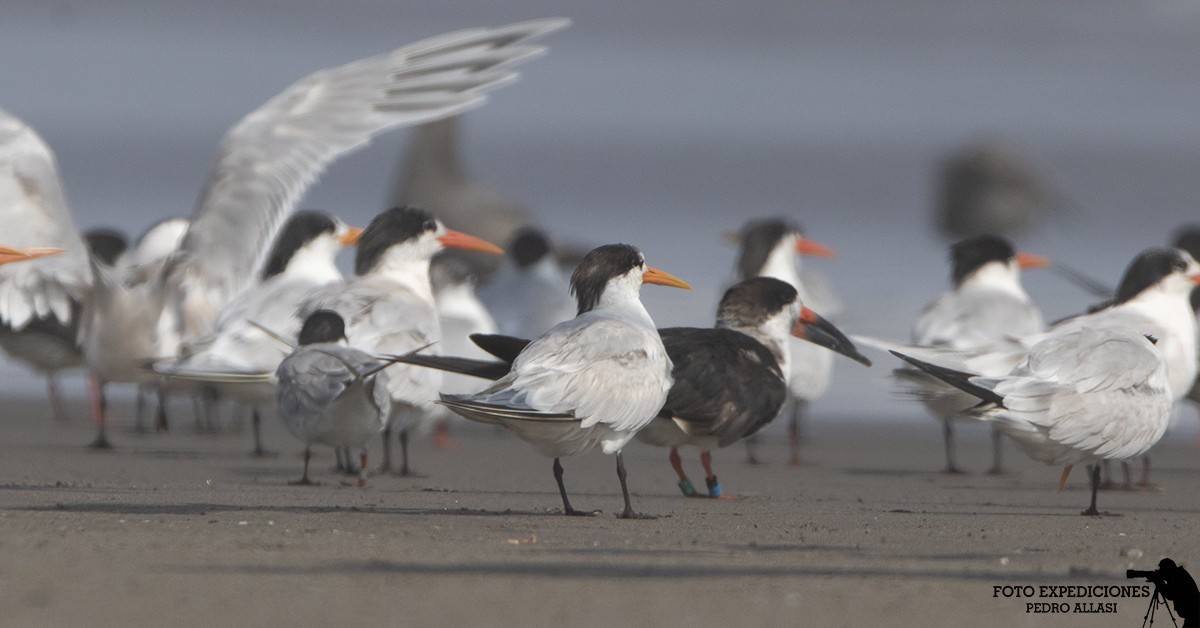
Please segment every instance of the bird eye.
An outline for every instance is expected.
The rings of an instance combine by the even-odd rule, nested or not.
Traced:
[[[422,229],[426,231],[435,231],[437,226],[436,223],[433,219],[427,219],[422,225]]]

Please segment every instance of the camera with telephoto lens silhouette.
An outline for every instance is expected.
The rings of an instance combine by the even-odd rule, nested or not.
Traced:
[[[1126,571],[1126,579],[1143,578],[1158,585],[1164,578],[1164,575],[1158,570],[1147,571],[1141,570],[1134,570],[1130,569]]]

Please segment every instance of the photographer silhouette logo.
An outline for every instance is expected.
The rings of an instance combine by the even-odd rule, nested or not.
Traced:
[[[1158,565],[1158,569],[1151,571],[1127,570],[1126,578],[1142,578],[1154,584],[1155,588],[1148,608],[1143,620],[1143,627],[1153,625],[1155,612],[1160,604],[1165,607],[1172,622],[1178,625],[1175,620],[1175,614],[1183,621],[1183,628],[1195,627],[1200,628],[1200,593],[1192,576],[1182,567],[1169,558],[1163,558]],[[1174,615],[1170,607],[1165,604],[1169,601],[1174,606]]]

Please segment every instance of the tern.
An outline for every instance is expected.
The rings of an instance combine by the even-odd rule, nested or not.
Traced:
[[[911,341],[916,345],[944,347],[953,350],[968,350],[988,347],[1011,338],[1025,337],[1044,331],[1045,322],[1039,309],[1034,305],[1021,285],[1020,271],[1049,266],[1045,258],[1028,253],[1017,253],[1006,239],[993,236],[980,236],[958,242],[950,248],[954,288],[925,307],[914,324]],[[974,403],[970,397],[948,386],[943,392],[924,390],[918,394],[929,412],[942,421],[947,473],[960,473],[955,457],[953,420],[960,417],[961,411]],[[1002,437],[998,427],[993,428],[993,465],[989,473],[1002,474]],[[904,368],[898,375],[903,380],[921,372]]]
[[[446,248],[501,254],[502,250],[486,241],[446,228],[428,212],[417,208],[403,207],[389,209],[375,217],[358,239],[355,263],[356,276],[352,281],[319,289],[301,303],[297,312],[302,319],[321,309],[336,311],[344,319],[350,346],[376,354],[401,354],[433,344],[435,352],[441,336],[430,278],[430,261],[435,254]],[[381,471],[391,471],[391,432],[398,429],[402,451],[400,475],[410,475],[407,447],[409,431],[430,417],[442,377],[438,372],[398,363],[389,369],[388,389],[391,395],[391,409],[383,435],[383,459]]]
[[[554,459],[553,469],[566,515],[590,515],[572,508],[563,481],[561,457],[582,454],[599,445],[606,454],[615,454],[624,503],[620,518],[635,518],[628,491],[622,448],[642,429],[651,422],[664,403],[672,382],[672,365],[651,318],[639,298],[640,285],[647,283],[690,289],[686,282],[647,265],[641,251],[630,245],[616,244],[600,246],[587,254],[573,274],[570,282],[578,304],[577,317],[559,324],[527,345],[516,357],[509,372],[483,391],[469,395],[441,395],[441,403],[463,417],[479,422],[505,425],[543,454]]]
[[[303,477],[293,484],[312,484],[308,476],[312,445],[318,443],[337,448],[356,448],[360,450],[360,486],[364,485],[367,462],[366,442],[384,428],[390,410],[391,398],[387,388],[387,375],[382,371],[393,361],[378,358],[346,345],[345,323],[335,311],[319,310],[305,320],[298,339],[299,346],[280,362],[275,373],[278,383],[276,391],[277,413],[287,431],[305,445]]]
[[[550,19],[449,33],[396,49],[389,53],[318,72],[296,82],[228,130],[178,251],[156,272],[131,281],[88,265],[86,251],[71,221],[50,150],[29,128],[7,115],[0,116],[0,215],[22,225],[22,236],[50,237],[38,241],[11,240],[15,246],[48,245],[64,248],[65,254],[41,265],[20,282],[6,282],[0,301],[0,321],[19,330],[35,317],[52,316],[70,322],[72,301],[84,301],[81,329],[86,366],[92,371],[98,447],[107,447],[103,393],[106,382],[146,382],[154,376],[142,368],[146,360],[174,356],[182,342],[192,342],[210,332],[222,307],[248,286],[264,259],[268,244],[299,199],[332,161],[387,131],[455,115],[484,103],[487,93],[516,79],[513,67],[544,52],[531,40],[567,26],[568,20]]]
[[[1004,376],[988,377],[946,368],[894,351],[895,356],[981,400],[968,411],[995,424],[1018,443],[1029,457],[1054,465],[1067,465],[1063,480],[1072,465],[1082,462],[1091,463],[1091,505],[1081,514],[1095,516],[1101,514],[1095,506],[1100,480],[1099,460],[1114,459],[1122,460],[1142,454],[1161,438],[1169,421],[1172,403],[1166,364],[1152,337],[1133,327],[1118,326],[1100,327],[1083,326],[1073,330],[1052,332],[1030,349],[1014,369]]]
[[[272,403],[276,397],[273,382],[260,382],[254,374],[274,371],[291,348],[280,340],[298,337],[302,322],[295,314],[302,301],[324,286],[341,282],[343,278],[334,261],[341,248],[355,244],[362,230],[345,224],[323,212],[308,210],[291,215],[276,240],[260,274],[258,284],[244,291],[224,307],[212,332],[183,348],[183,357],[154,363],[154,371],[173,380],[185,380],[214,388],[220,395],[251,406],[254,440],[254,455],[262,455],[260,407]]]
[[[773,277],[788,283],[798,290],[801,301],[818,311],[823,311],[832,317],[830,303],[814,303],[798,266],[800,255],[834,257],[834,251],[804,236],[799,228],[784,218],[770,218],[750,221],[734,237],[740,244],[737,271],[739,279],[761,276]],[[790,452],[789,463],[794,466],[800,465],[800,436],[801,422],[809,403],[821,397],[829,386],[832,368],[833,353],[810,343],[796,341],[790,343],[792,369],[789,376],[788,427]],[[756,461],[751,448],[747,453],[751,463]]]

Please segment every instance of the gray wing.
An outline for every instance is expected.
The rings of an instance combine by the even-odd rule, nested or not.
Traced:
[[[179,317],[185,327],[184,340],[213,322],[218,308],[243,289],[262,262],[282,220],[329,163],[348,151],[361,147],[378,134],[406,125],[418,124],[465,111],[486,101],[486,92],[516,79],[510,68],[541,53],[543,48],[525,42],[568,25],[568,20],[554,19],[519,23],[501,27],[459,31],[415,43],[386,54],[315,73],[288,88],[243,119],[227,133],[193,214],[192,224],[166,282],[189,300],[185,303],[177,296],[168,302],[181,309]]]
[[[48,246],[65,249],[62,254],[22,263],[0,266],[0,323],[20,330],[33,319],[51,316],[68,325],[72,317],[72,301],[80,301],[86,296],[91,280],[87,249],[74,224],[63,191],[53,153],[37,133],[18,119],[0,109],[0,221],[4,226],[3,243],[15,247]]]
[[[635,430],[652,419],[663,405],[672,382],[671,373],[672,366],[656,330],[645,330],[594,312],[590,312],[560,324],[532,343],[518,356],[509,375],[491,387],[472,397],[475,401],[522,411],[532,411],[553,416],[572,414],[580,420],[583,429],[599,423],[619,431]]]
[[[972,378],[972,382],[991,389],[1003,397],[1004,409],[992,411],[1009,433],[1050,462],[1066,461],[1058,446],[1064,445],[1105,458],[1121,459],[1140,454],[1160,438],[1166,427],[1170,406],[1164,364],[1161,355],[1145,337],[1128,328],[1106,328],[1089,328],[1053,335],[1034,346],[1027,359],[1008,376],[995,378]]]
[[[1044,320],[1039,310],[1031,303],[998,290],[972,290],[947,293],[929,305],[921,314],[914,325],[913,342],[919,345],[941,345],[959,349],[967,349],[989,345],[1007,338],[1018,338],[1041,332],[1044,328]]]
[[[439,351],[440,332],[433,304],[419,298],[403,286],[380,277],[368,277],[320,290],[301,304],[298,314],[301,320],[318,309],[331,309],[339,313],[346,323],[347,338],[352,346],[378,354],[403,354],[422,347],[429,347],[424,351],[437,355]],[[388,387],[394,399],[422,406],[431,404],[442,381],[441,371],[408,365],[398,364],[388,368]]]
[[[379,365],[381,361],[353,348],[327,343],[319,343],[298,348],[281,362],[276,372],[278,379],[277,398],[280,414],[310,415],[333,404],[350,386]]]

